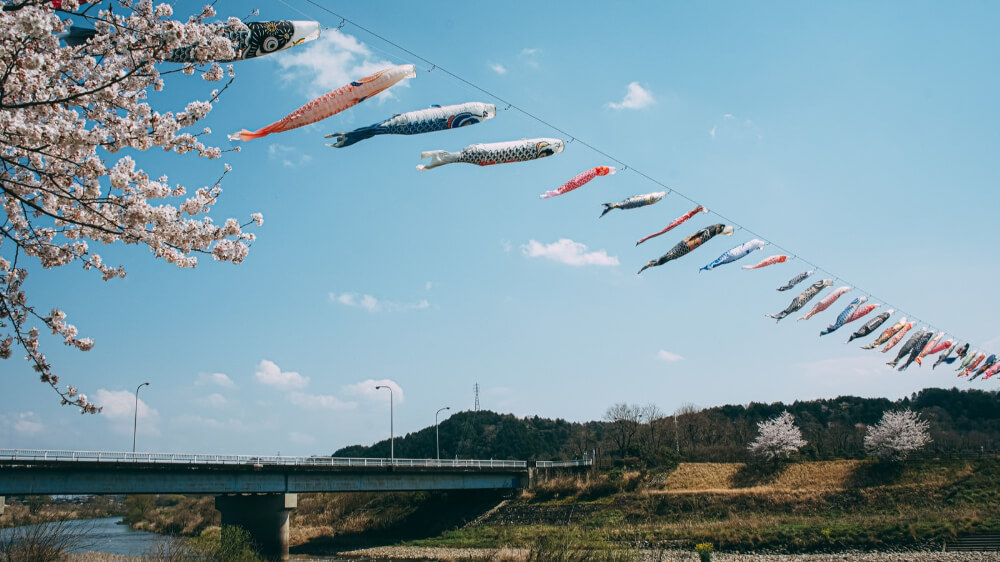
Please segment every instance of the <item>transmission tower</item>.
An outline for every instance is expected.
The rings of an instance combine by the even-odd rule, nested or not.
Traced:
[[[479,411],[480,407],[479,393],[480,387],[479,383],[475,383],[473,389],[474,387],[474,394],[475,398],[474,407],[474,411]]]

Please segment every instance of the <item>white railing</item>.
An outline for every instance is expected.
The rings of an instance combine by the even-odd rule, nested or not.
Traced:
[[[585,459],[557,461],[536,461],[536,467],[541,468],[557,468],[572,467],[593,466],[593,459],[587,458]]]
[[[525,468],[528,462],[521,460],[429,459],[413,459],[310,457],[192,454],[171,453],[78,451],[56,450],[0,449],[0,460],[79,462],[122,462],[152,464],[182,464],[280,466],[341,467],[384,467],[388,466],[407,467],[459,468]]]

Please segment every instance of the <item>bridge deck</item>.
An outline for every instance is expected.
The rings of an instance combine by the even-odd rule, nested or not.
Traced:
[[[0,449],[0,495],[59,494],[119,494],[174,493],[206,494],[445,490],[480,489],[514,489],[528,486],[529,462],[513,460],[433,459],[366,459],[319,457],[296,457],[151,453],[49,451]],[[588,461],[537,461],[529,464],[544,467],[589,465]]]

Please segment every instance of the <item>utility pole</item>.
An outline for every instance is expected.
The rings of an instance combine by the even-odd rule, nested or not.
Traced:
[[[679,457],[679,443],[678,424],[676,411],[673,416],[674,425],[675,433],[675,443],[676,453]]]
[[[480,411],[480,404],[479,395],[480,387],[479,383],[474,383],[474,394],[475,398],[474,407],[474,411]]]

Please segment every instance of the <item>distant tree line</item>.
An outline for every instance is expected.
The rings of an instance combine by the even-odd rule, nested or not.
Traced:
[[[596,452],[599,458],[623,459],[637,464],[662,465],[678,461],[741,461],[747,459],[749,445],[758,435],[758,424],[789,411],[807,444],[798,451],[800,458],[815,460],[865,457],[864,438],[868,427],[878,423],[886,411],[911,409],[927,422],[932,442],[922,451],[923,455],[969,455],[1000,452],[1000,395],[995,391],[944,389],[931,388],[898,400],[845,396],[829,399],[763,404],[731,405],[702,409],[687,405],[668,415],[654,404],[643,405],[620,403],[609,406],[601,420],[581,423],[536,417],[523,418],[487,411],[458,412],[440,424],[441,458],[522,459],[573,459]],[[434,426],[395,439],[395,455],[401,458],[431,458],[436,455]],[[335,451],[337,457],[389,457],[389,443],[387,439],[368,447],[357,445]]]

